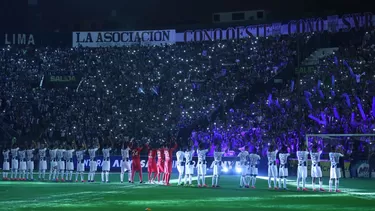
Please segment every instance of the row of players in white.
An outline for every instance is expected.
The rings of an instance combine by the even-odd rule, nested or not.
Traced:
[[[84,154],[86,150],[80,150],[76,151],[72,149],[68,150],[62,149],[50,149],[49,151],[50,165],[50,169],[49,180],[57,180],[61,175],[61,180],[64,180],[64,174],[65,176],[65,180],[72,181],[72,177],[74,169],[73,158],[73,153],[76,152],[77,162],[76,181],[78,181],[78,176],[80,175],[82,181],[84,181],[83,177],[84,167]],[[11,175],[10,179],[29,179],[33,180],[34,162],[34,153],[35,149],[21,150],[18,148],[14,148],[10,150],[3,151],[4,162],[3,163],[3,178],[8,178],[8,171],[10,170],[9,157],[10,152],[12,156],[11,163]],[[102,181],[108,181],[110,166],[109,160],[111,148],[102,149],[103,156]],[[44,180],[47,167],[47,163],[46,159],[47,149],[43,148],[38,150],[39,156],[39,179]],[[88,150],[90,157],[90,169],[88,181],[93,181],[93,179],[97,170],[97,163],[95,160],[97,148],[93,148]],[[122,150],[124,160],[129,160],[129,149]],[[130,169],[130,165],[126,162],[123,162],[122,168]],[[18,170],[22,175],[18,178]]]
[[[306,191],[307,166],[308,154],[310,154],[312,166],[311,167],[312,187],[315,192],[315,181],[318,180],[319,182],[319,191],[325,191],[322,187],[322,171],[320,165],[320,159],[322,151],[313,152],[303,151],[297,151],[298,166],[297,171],[297,190],[300,191],[300,183],[302,180],[302,190]],[[272,188],[271,183],[273,177],[274,187],[275,189],[282,188],[286,189],[286,178],[288,177],[287,158],[291,155],[288,153],[279,153],[279,159],[280,163],[279,170],[277,172],[276,157],[278,150],[273,151],[267,151],[268,165],[268,184],[270,189]],[[252,182],[252,186],[254,187],[256,178],[258,171],[256,164],[260,158],[257,154],[250,154],[246,151],[242,151],[239,155],[241,164],[242,174],[240,184],[240,186],[249,186],[249,182],[246,178],[251,178]],[[330,172],[329,189],[330,193],[332,190],[333,181],[335,184],[334,192],[341,192],[338,188],[339,184],[339,178],[341,178],[341,173],[339,165],[339,158],[343,156],[341,153],[334,152],[330,152],[329,157],[331,164]],[[277,178],[279,178],[279,184],[277,187]],[[245,162],[249,159],[249,165]]]
[[[66,160],[66,180],[72,180],[72,176],[74,168],[73,161],[73,154],[75,150],[53,149],[49,151],[51,161],[51,165],[49,179],[58,179],[60,173],[63,180]],[[29,179],[33,179],[34,161],[33,162],[34,153],[34,149],[25,150],[19,151],[19,148],[11,149],[12,159],[12,165],[11,178],[17,178],[18,168],[22,174],[22,178]],[[260,159],[259,155],[250,153],[246,151],[241,151],[238,156],[240,158],[241,172],[240,187],[250,186],[255,187],[258,171],[257,164]],[[277,188],[277,177],[279,177],[279,184],[278,188],[286,188],[286,179],[288,175],[287,160],[289,153],[279,153],[279,158],[280,162],[279,171],[277,171],[276,159],[277,151],[267,152],[268,162],[268,180],[269,188],[271,188],[271,178],[274,177],[274,187]],[[188,178],[190,186],[192,183],[192,176],[194,173],[194,166],[192,161],[194,150],[189,151],[179,151],[176,153],[177,159],[177,168],[179,172],[178,184],[180,185],[185,172],[184,180],[186,185]],[[307,175],[307,167],[308,151],[297,151],[298,162],[297,179],[297,189],[300,190],[300,183],[302,180],[302,186],[306,191],[305,187]],[[331,152],[329,156],[331,163],[329,189],[331,192],[333,180],[335,180],[335,191],[338,191],[339,179],[341,177],[340,170],[338,165],[339,159],[343,155],[339,153]],[[318,179],[320,188],[322,191],[322,173],[319,162],[322,151],[318,152],[311,152],[311,159],[312,163],[311,174],[313,181],[312,185],[315,190],[315,180]],[[208,149],[203,150],[197,150],[198,158],[197,168],[198,172],[198,186],[205,186],[206,164],[206,156]],[[212,164],[213,171],[212,186],[218,186],[221,169],[222,156],[225,152],[214,152],[214,161]],[[108,177],[110,169],[110,152],[111,148],[102,149],[103,155],[102,181],[109,181]],[[124,174],[127,171],[130,177],[129,147],[121,150],[122,156],[120,180],[123,182]],[[39,149],[39,179],[44,179],[47,168],[46,157],[47,148]],[[90,157],[90,171],[88,177],[88,181],[93,181],[97,170],[97,163],[95,160],[97,148],[93,148],[88,150]],[[76,182],[78,178],[79,173],[83,182],[84,163],[83,160],[85,150],[76,150],[77,161]],[[3,178],[7,178],[9,169],[9,150],[3,152],[4,159],[3,168]],[[20,161],[20,166],[18,166],[18,157]]]

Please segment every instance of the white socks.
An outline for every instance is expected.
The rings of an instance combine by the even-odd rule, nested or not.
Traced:
[[[301,188],[300,187],[300,179],[302,178],[297,177],[297,189]]]
[[[202,185],[206,185],[205,180],[205,175],[203,173],[202,178]]]
[[[102,171],[101,176],[102,182],[109,182],[109,172],[107,171],[103,172]]]
[[[178,185],[180,185],[181,184],[182,178],[183,175],[180,173],[179,172]]]

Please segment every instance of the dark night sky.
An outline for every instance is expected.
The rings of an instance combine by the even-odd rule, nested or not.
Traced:
[[[312,16],[318,16],[323,17],[329,14],[339,14],[355,12],[371,12],[375,7],[363,0],[350,1],[346,0],[318,0],[312,1],[288,0],[284,1],[276,0],[262,0],[258,1],[244,0],[188,0],[184,2],[177,0],[140,0],[136,1],[120,0],[38,0],[40,4],[36,7],[29,7],[26,0],[0,0],[0,22],[1,30],[11,30],[18,31],[22,29],[26,31],[35,30],[52,30],[58,28],[64,30],[71,30],[78,25],[82,26],[83,23],[92,22],[112,23],[110,15],[114,8],[117,12],[117,19],[124,23],[122,27],[140,29],[138,28],[167,27],[173,28],[176,25],[202,23],[211,23],[211,14],[215,12],[224,12],[263,9],[271,11],[273,20],[286,20]],[[115,27],[119,25],[109,25]]]

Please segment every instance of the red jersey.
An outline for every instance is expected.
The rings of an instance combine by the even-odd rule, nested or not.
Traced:
[[[176,143],[174,147],[169,149],[170,148],[164,148],[164,153],[166,162],[167,161],[171,161],[172,159],[173,151],[177,148],[177,144]]]
[[[154,160],[156,158],[157,150],[153,149],[151,149],[150,151],[149,149],[148,156],[149,161],[150,160]]]
[[[138,148],[132,148],[131,150],[132,158],[133,160],[137,159],[135,160],[140,160],[140,154],[143,148],[141,147],[136,147]]]
[[[163,148],[158,149],[156,150],[157,154],[158,162],[163,162],[164,160],[164,153]]]

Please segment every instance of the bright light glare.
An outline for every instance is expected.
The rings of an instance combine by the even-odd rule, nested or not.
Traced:
[[[223,168],[222,171],[224,172],[228,172],[228,169],[227,168]]]
[[[239,173],[241,173],[241,168],[236,168],[236,172]]]

